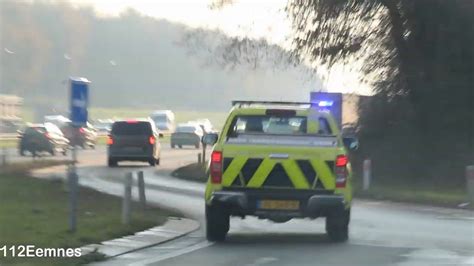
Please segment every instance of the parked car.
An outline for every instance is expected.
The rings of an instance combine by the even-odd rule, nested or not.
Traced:
[[[32,124],[28,126],[22,131],[18,131],[19,135],[19,154],[24,157],[26,152],[30,152],[34,156],[38,155],[38,153],[45,152],[49,153],[54,156],[58,152],[62,153],[63,155],[67,155],[69,144],[68,140],[57,126],[51,123],[47,123],[43,124]]]
[[[79,146],[84,149],[88,147],[94,149],[97,141],[97,133],[95,128],[89,123],[84,127],[74,127],[69,123],[60,129],[68,140],[71,146]]]
[[[71,121],[70,119],[62,115],[46,115],[48,116],[44,116],[44,123],[51,123],[55,125],[60,128],[61,128],[69,124]]]
[[[112,129],[107,139],[108,151],[108,165],[111,167],[116,167],[119,161],[143,161],[147,162],[152,166],[159,165],[160,162],[161,146],[158,138],[164,136],[158,133],[152,119],[142,119],[140,120],[133,120],[117,121],[112,125]]]
[[[94,126],[97,131],[97,133],[106,134],[108,134],[110,131],[114,122],[114,120],[110,119],[99,119],[94,125]]]
[[[179,124],[176,129],[175,133],[171,134],[171,148],[175,148],[176,145],[180,148],[185,145],[190,145],[199,148],[201,143],[201,139],[204,133],[201,127],[196,123],[187,123],[185,124]]]

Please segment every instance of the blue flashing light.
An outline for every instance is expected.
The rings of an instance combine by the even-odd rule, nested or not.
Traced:
[[[335,103],[332,101],[319,101],[318,104],[319,107],[330,107]]]

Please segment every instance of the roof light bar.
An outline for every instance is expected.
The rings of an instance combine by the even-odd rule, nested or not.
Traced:
[[[332,101],[321,101],[317,102],[317,105],[320,107],[329,107],[333,106],[334,102]]]

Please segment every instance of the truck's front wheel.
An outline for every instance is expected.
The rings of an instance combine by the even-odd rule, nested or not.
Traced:
[[[350,215],[350,209],[339,211],[334,211],[329,213],[326,219],[326,230],[328,235],[331,240],[338,242],[343,242],[348,240],[349,227]]]
[[[210,206],[206,205],[206,236],[209,241],[215,241],[220,242],[225,240],[226,235],[229,230],[229,214],[225,210],[225,209],[219,206]]]

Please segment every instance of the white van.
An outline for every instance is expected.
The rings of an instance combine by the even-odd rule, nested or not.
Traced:
[[[155,123],[157,128],[161,133],[168,134],[175,132],[176,125],[174,113],[170,110],[155,110],[157,111],[153,111],[150,117]]]

